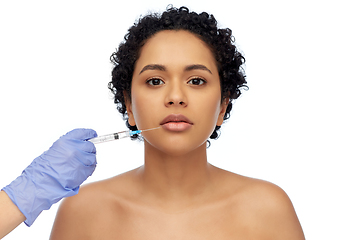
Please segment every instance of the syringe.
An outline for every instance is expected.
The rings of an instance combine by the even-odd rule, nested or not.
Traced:
[[[149,129],[141,130],[137,130],[133,131],[129,130],[130,131],[124,131],[110,134],[104,135],[89,139],[88,141],[93,142],[94,144],[106,142],[120,139],[133,136],[133,135],[138,134],[142,132],[157,129],[161,127],[161,126],[158,127]]]

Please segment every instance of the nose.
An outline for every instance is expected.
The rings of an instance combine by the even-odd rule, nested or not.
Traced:
[[[185,91],[184,86],[181,86],[181,83],[173,83],[168,86],[168,90],[167,95],[165,99],[165,104],[167,107],[174,106],[184,107],[187,106],[187,99]]]

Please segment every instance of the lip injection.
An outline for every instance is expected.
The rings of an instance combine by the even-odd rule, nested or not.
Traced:
[[[133,131],[129,130],[127,131],[123,131],[115,133],[104,135],[89,139],[88,141],[89,141],[95,144],[100,143],[116,140],[124,138],[134,136],[132,135],[138,134],[145,131],[148,131],[160,128],[161,126],[158,127],[149,129],[141,130],[137,130]]]

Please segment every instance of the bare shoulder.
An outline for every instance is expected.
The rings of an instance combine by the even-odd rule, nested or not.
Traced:
[[[102,238],[98,234],[106,229],[110,230],[111,224],[106,224],[115,221],[119,222],[119,213],[125,210],[120,200],[127,197],[123,193],[127,192],[126,187],[121,188],[121,186],[132,187],[128,184],[130,172],[128,172],[109,179],[88,184],[81,187],[77,195],[64,199],[59,207],[50,238],[51,240],[64,239],[70,240],[73,239],[98,239],[97,237]]]
[[[301,226],[292,203],[285,191],[275,184],[262,180],[247,177],[228,172],[224,174],[227,176],[228,186],[233,189],[232,200],[232,211],[236,212],[236,220],[239,225],[246,225],[248,230],[252,229],[257,234],[256,239],[305,239]]]

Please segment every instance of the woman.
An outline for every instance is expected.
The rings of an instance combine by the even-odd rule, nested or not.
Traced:
[[[93,183],[81,188],[78,195],[64,200],[59,210],[50,239],[305,239],[302,230],[291,202],[282,189],[270,183],[242,176],[217,168],[208,163],[206,152],[208,138],[217,138],[217,133],[224,119],[228,119],[233,100],[240,96],[240,90],[246,83],[241,67],[245,60],[232,43],[232,36],[230,29],[218,29],[214,18],[205,13],[200,14],[192,13],[186,8],[170,8],[161,15],[149,15],[142,18],[129,31],[117,52],[113,54],[112,59],[115,65],[109,87],[113,91],[118,109],[124,116],[130,129],[146,129],[161,126],[159,129],[143,133],[144,149],[144,166],[103,181]]]

